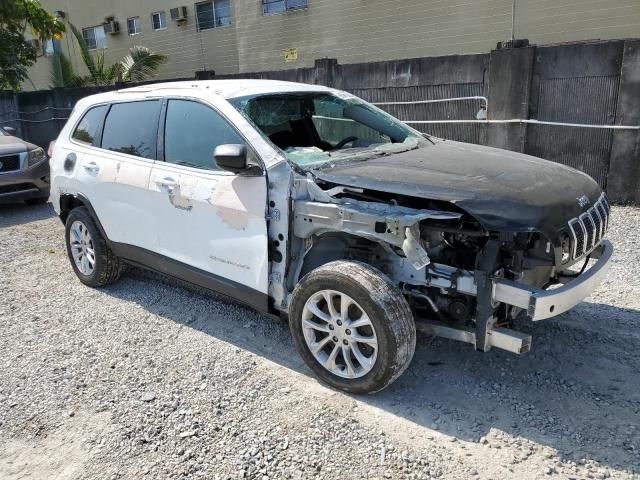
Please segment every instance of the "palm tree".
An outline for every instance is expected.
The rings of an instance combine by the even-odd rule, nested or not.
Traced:
[[[100,50],[93,54],[90,50],[82,34],[73,24],[69,23],[70,28],[80,49],[81,57],[89,73],[85,78],[74,73],[71,61],[63,54],[57,54],[54,62],[51,78],[54,86],[63,86],[110,85],[114,83],[123,81],[138,82],[155,76],[159,67],[167,61],[168,57],[162,54],[155,53],[145,46],[135,46],[130,49],[128,54],[121,60],[112,65],[107,65],[105,61],[105,50]]]
[[[72,63],[64,53],[55,53],[52,63],[52,68],[50,76],[50,88],[61,87],[74,87],[86,85],[86,79],[78,75],[74,72]]]
[[[120,62],[119,67],[119,81],[139,82],[151,77],[155,76],[159,67],[167,61],[167,56],[162,54],[155,53],[148,48],[143,46],[134,46],[129,50],[129,54],[124,57]]]

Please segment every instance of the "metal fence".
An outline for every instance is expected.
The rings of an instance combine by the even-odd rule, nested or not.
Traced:
[[[492,105],[486,95],[487,85],[482,82],[364,88],[349,88],[350,92],[376,105],[421,131],[442,138],[484,145],[494,144],[489,133],[511,125],[519,125],[523,141],[519,151],[577,168],[589,174],[605,189],[607,185],[614,132],[618,130],[640,130],[640,126],[628,125],[614,125],[618,103],[620,75],[593,75],[584,77],[541,78],[531,86],[531,100],[529,118],[492,119]],[[97,87],[85,89],[71,89],[24,93],[19,95],[0,92],[0,126],[13,126],[25,140],[44,146],[57,137],[76,101],[84,96],[117,87]],[[299,80],[300,75],[310,76],[314,69],[300,69],[289,72],[277,72],[277,78]]]
[[[479,144],[486,143],[485,129],[479,124],[441,123],[435,121],[450,120],[476,119],[477,114],[488,101],[483,96],[483,85],[479,83],[467,84],[437,85],[410,87],[394,87],[352,90],[351,93],[379,106],[395,117],[407,122],[417,129],[441,138],[453,139],[464,142]]]

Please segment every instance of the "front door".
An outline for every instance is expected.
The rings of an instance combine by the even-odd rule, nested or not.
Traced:
[[[244,138],[213,107],[193,100],[181,99],[166,99],[163,139],[163,155],[154,165],[151,173],[149,190],[154,192],[156,207],[154,211],[160,254],[173,260],[176,276],[204,285],[253,304],[261,297],[266,300],[268,281],[267,228],[265,216],[267,197],[266,177],[245,177],[219,170],[213,159],[213,152],[219,144],[246,144]]]

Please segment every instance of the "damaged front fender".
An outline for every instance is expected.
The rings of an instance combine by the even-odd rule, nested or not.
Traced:
[[[323,200],[329,200],[331,203],[309,200],[297,200],[294,204],[293,229],[296,236],[303,239],[329,232],[342,232],[362,237],[377,242],[394,246],[400,248],[415,269],[421,269],[430,263],[428,255],[420,241],[419,222],[426,219],[443,220],[459,219],[462,215],[457,213],[429,210],[418,210],[395,205],[349,199],[334,199],[329,195],[323,196]]]

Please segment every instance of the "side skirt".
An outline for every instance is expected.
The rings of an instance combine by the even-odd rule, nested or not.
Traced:
[[[270,313],[268,295],[238,283],[212,273],[198,269],[160,254],[138,247],[121,243],[109,242],[110,247],[117,256],[129,263],[172,277],[185,281],[231,298],[263,313]]]

